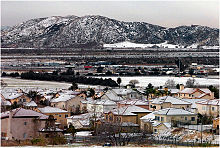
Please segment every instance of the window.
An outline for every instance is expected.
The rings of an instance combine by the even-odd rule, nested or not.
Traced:
[[[151,108],[154,108],[152,107],[154,106],[150,105]]]
[[[216,110],[215,109],[215,107],[212,107],[212,111]]]
[[[191,121],[195,121],[195,117],[191,117]]]
[[[65,105],[63,105],[63,108],[65,108]]]
[[[59,114],[54,114],[57,115]]]
[[[155,134],[157,131],[157,129],[154,129]]]
[[[26,99],[23,99],[23,102],[26,102]]]
[[[159,117],[155,116],[155,120],[158,120],[158,118]]]
[[[106,117],[106,120],[108,120],[108,115],[104,116]]]
[[[27,122],[24,122],[24,125],[27,125]]]
[[[27,136],[25,132],[23,135],[23,138],[26,138]]]
[[[65,118],[69,117],[68,116],[68,114],[65,114]]]
[[[60,118],[62,115],[59,115]]]
[[[163,106],[161,106],[161,109],[163,109]]]
[[[202,110],[206,110],[205,106],[202,106]]]
[[[194,95],[191,96],[194,97]]]
[[[185,117],[185,120],[187,120],[187,117]]]
[[[161,117],[161,121],[164,121],[164,117]]]

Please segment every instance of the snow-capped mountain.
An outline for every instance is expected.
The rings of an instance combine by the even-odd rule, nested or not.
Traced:
[[[219,34],[219,29],[202,26],[195,25],[189,26],[181,26],[174,28],[166,28],[161,26],[149,24],[144,22],[125,22],[116,20],[101,16],[96,16],[93,15],[89,16],[85,16],[81,17],[73,16],[55,16],[43,18],[32,19],[10,28],[1,33],[1,43],[2,47],[22,47],[26,48],[47,47],[56,47],[60,48],[67,47],[86,47],[101,46],[104,44],[111,44],[118,43],[126,41],[133,43],[146,44],[159,44],[164,43],[182,46],[200,45],[203,46],[218,46]]]

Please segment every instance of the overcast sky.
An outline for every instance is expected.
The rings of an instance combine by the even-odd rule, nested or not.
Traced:
[[[81,2],[77,1],[26,1],[1,1],[1,25],[8,26],[12,26],[27,20],[34,18],[52,16],[60,15],[58,16],[74,15],[78,16],[93,15],[100,15],[119,20],[124,21],[141,21],[166,27],[174,27],[182,25],[188,25],[195,24],[208,26],[212,27],[219,28],[219,1],[218,0],[214,1],[151,1],[85,1]]]

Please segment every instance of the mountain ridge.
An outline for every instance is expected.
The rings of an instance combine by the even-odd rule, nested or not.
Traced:
[[[210,27],[197,25],[185,26],[185,25],[172,28],[163,27],[158,25],[155,25],[144,22],[130,22],[120,21],[103,16],[97,15],[88,15],[80,17],[72,15],[66,16],[54,16],[41,18],[31,19],[27,21],[21,23],[3,31],[1,35],[1,47],[28,48],[37,48],[41,47],[48,48],[55,48],[94,47],[102,47],[103,44],[110,44],[117,43],[125,41],[129,41],[133,43],[150,44],[159,44],[165,42],[172,44],[184,46],[190,46],[194,44],[198,44],[200,46],[218,46],[219,34],[219,29]]]

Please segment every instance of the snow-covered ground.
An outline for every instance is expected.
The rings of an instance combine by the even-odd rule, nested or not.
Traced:
[[[172,79],[174,80],[176,84],[184,84],[185,86],[186,81],[190,78],[188,77],[180,77],[158,76],[160,77],[154,76],[145,76],[139,77],[141,76],[137,76],[133,77],[120,77],[122,81],[121,85],[125,85],[129,84],[129,81],[132,80],[138,80],[139,82],[140,83],[136,85],[139,86],[145,87],[150,83],[155,86],[163,86],[168,79]],[[217,79],[200,78],[194,78],[199,85],[209,85],[218,86],[219,84],[219,79],[215,78]],[[106,78],[110,78],[116,81],[118,77],[102,77],[103,79]]]
[[[11,78],[1,78],[6,84],[7,82],[7,86],[6,88],[35,88],[35,89],[37,88],[46,89],[44,88],[49,89],[66,89],[70,87],[72,85],[69,83],[63,83],[55,82],[45,81],[31,80],[27,80]]]
[[[177,48],[183,47],[178,45],[169,44],[166,42],[158,44],[141,44],[133,43],[128,41],[124,41],[126,42],[122,42],[113,44],[104,44],[103,47],[108,48],[149,48],[155,45],[159,47],[166,48],[174,48],[179,47]]]
[[[11,78],[1,78],[6,84],[7,82],[7,88],[29,88],[54,89],[68,89],[71,85],[71,83],[59,82],[44,81],[32,80],[27,80]],[[172,79],[174,80],[176,84],[185,84],[189,77],[176,77],[162,76],[158,77],[154,76],[141,76],[143,77],[137,76],[133,76],[135,77],[120,77],[122,80],[121,86],[123,86],[128,85],[130,80],[138,80],[139,82],[140,83],[136,85],[138,86],[145,87],[150,83],[154,86],[158,87],[159,86],[163,86],[168,79]],[[203,85],[208,85],[219,86],[219,79],[216,77],[210,79],[206,78],[194,78],[198,84]],[[105,88],[104,86],[90,85],[79,84],[78,86],[81,88],[92,88],[101,89]],[[104,79],[106,78],[110,78],[116,81],[118,77],[102,77]],[[98,78],[102,78],[100,77],[98,77]]]
[[[108,48],[150,48],[156,45],[157,46],[161,48],[174,48],[172,49],[179,48],[184,48],[184,46],[169,44],[168,45],[167,41],[163,43],[157,44],[142,44],[134,43],[127,41],[125,41],[123,42],[111,44],[104,44],[103,47]],[[219,49],[219,46],[203,46],[200,48],[205,49]],[[198,45],[199,44],[192,44],[192,45],[187,47],[187,48],[191,48],[196,49]]]

